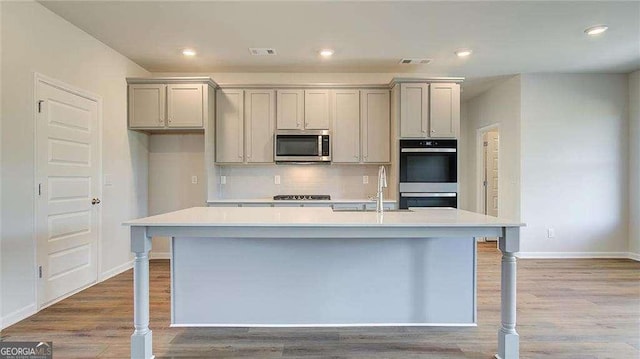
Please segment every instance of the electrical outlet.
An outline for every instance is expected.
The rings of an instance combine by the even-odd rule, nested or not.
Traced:
[[[280,176],[281,175],[275,175],[274,178],[274,184],[279,185],[281,183]]]
[[[547,231],[547,237],[550,238],[554,238],[555,236],[555,230],[552,228],[548,228]]]
[[[198,177],[196,176],[192,176],[191,179],[191,183],[193,184],[197,184],[198,182]]]
[[[369,177],[365,175],[362,179],[363,179],[363,184],[368,184],[369,182]]]
[[[226,176],[220,176],[220,183],[221,185],[225,185],[226,183]]]

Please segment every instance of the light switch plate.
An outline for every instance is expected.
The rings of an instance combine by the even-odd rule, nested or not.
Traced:
[[[197,184],[198,182],[198,177],[196,176],[192,176],[191,179],[191,183],[193,184]]]
[[[275,175],[274,178],[274,184],[279,185],[281,182],[280,175]]]
[[[111,174],[105,174],[104,177],[104,186],[112,186],[113,184],[113,179]]]
[[[226,183],[226,176],[220,176],[220,184],[225,185]]]
[[[547,237],[550,238],[554,238],[555,236],[555,230],[552,228],[548,228],[547,231]]]
[[[363,184],[368,184],[369,182],[369,177],[365,175],[362,179],[363,179]]]

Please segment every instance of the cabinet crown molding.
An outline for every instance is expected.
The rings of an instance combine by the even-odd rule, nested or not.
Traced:
[[[151,77],[145,78],[130,77],[126,78],[127,84],[182,84],[201,83],[205,83],[215,88],[219,87],[217,83],[213,81],[210,77]]]
[[[397,84],[404,83],[460,83],[464,82],[465,78],[463,77],[440,77],[418,78],[412,78],[396,77],[391,80],[389,84],[390,89]]]

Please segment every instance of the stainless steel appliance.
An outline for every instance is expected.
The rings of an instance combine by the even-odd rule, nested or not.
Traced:
[[[399,208],[404,209],[411,207],[457,207],[457,193],[458,189],[457,178],[457,140],[400,140],[400,181],[399,185],[400,199]]]
[[[330,195],[277,195],[273,196],[274,201],[275,200],[331,200]]]
[[[275,133],[274,150],[274,156],[276,163],[291,162],[310,162],[327,163],[331,161],[330,144],[330,136],[328,130],[280,130]]]

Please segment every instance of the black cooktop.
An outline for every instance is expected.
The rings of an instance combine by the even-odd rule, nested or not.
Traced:
[[[274,201],[275,200],[331,200],[330,195],[277,195],[273,196]]]

